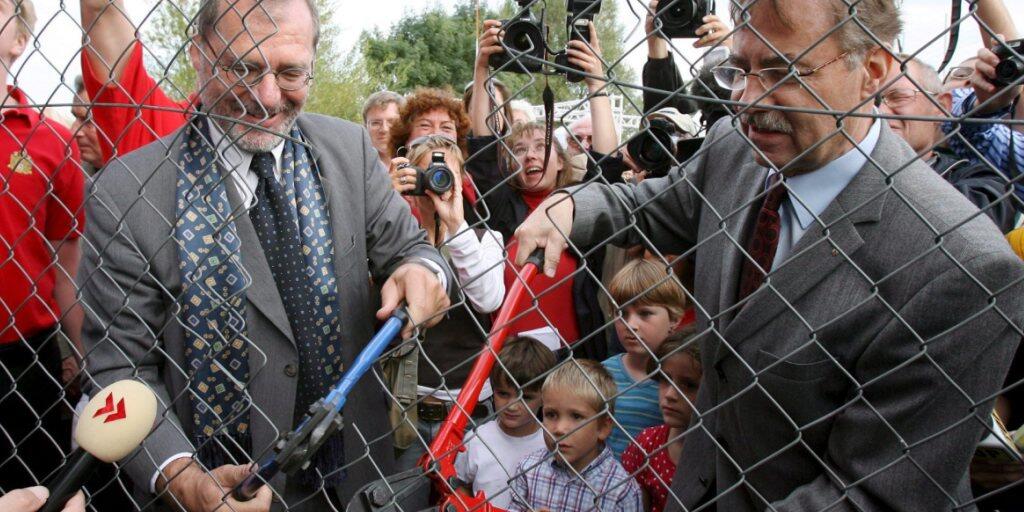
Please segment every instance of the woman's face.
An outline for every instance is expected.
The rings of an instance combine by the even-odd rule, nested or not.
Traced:
[[[419,137],[427,135],[446,135],[453,141],[458,140],[457,127],[456,123],[446,109],[442,108],[437,108],[419,115],[414,118],[412,122],[412,127],[406,145]]]
[[[512,142],[511,149],[517,165],[517,172],[516,177],[522,189],[532,192],[540,192],[553,190],[557,182],[558,174],[563,165],[563,161],[552,145],[550,149],[550,156],[547,168],[543,168],[545,156],[545,147],[544,132],[540,130],[531,130]]]

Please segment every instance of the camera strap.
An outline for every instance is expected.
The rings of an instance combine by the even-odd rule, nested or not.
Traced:
[[[544,172],[546,172],[550,157],[553,139],[554,117],[554,94],[548,83],[548,76],[544,75],[545,86],[542,95],[542,99],[544,108],[545,126],[545,152],[543,168]]]
[[[948,43],[946,52],[940,65],[937,70],[940,74],[944,68],[949,64],[954,54],[958,44],[960,25],[959,21],[962,14],[962,4],[961,0],[952,0],[950,30]]]

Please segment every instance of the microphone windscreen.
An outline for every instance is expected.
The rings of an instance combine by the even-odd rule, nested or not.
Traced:
[[[156,396],[146,385],[134,380],[122,380],[109,385],[94,395],[85,407],[75,431],[75,440],[83,449],[102,461],[111,463],[122,459],[139,446],[152,430],[157,412],[157,403]]]

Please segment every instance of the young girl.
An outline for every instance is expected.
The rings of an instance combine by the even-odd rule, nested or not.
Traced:
[[[673,477],[682,452],[684,439],[682,433],[689,425],[702,374],[698,345],[693,337],[692,325],[681,329],[668,338],[656,351],[656,357],[649,360],[647,370],[658,383],[658,396],[664,424],[643,430],[622,456],[623,467],[630,473],[634,475],[643,492],[645,504],[650,512],[660,512],[664,509]]]
[[[658,407],[657,384],[649,378],[646,368],[652,355],[675,329],[684,311],[685,299],[682,288],[664,266],[645,259],[637,259],[626,264],[610,282],[610,295],[621,308],[621,318],[615,324],[616,332],[626,352],[607,359],[603,363],[612,375],[618,387],[617,408],[614,417],[617,424],[608,440],[609,448],[620,457],[632,438],[639,434],[643,429],[661,423],[661,413]]]

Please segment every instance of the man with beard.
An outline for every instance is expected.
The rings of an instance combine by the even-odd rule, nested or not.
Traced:
[[[667,510],[692,510],[704,504],[727,511],[948,510],[973,503],[967,469],[1021,334],[1024,267],[991,222],[906,146],[885,123],[872,118],[872,101],[895,64],[887,45],[900,33],[900,16],[892,0],[863,0],[853,12],[844,0],[746,0],[730,4],[737,28],[731,58],[715,69],[715,77],[738,104],[738,128],[726,121],[715,124],[699,154],[664,178],[648,179],[638,185],[584,185],[549,197],[518,229],[519,261],[539,246],[545,249],[545,272],[552,272],[569,239],[582,254],[606,240],[624,246],[641,243],[641,232],[661,253],[695,255],[697,331],[712,333],[700,341],[704,374],[691,423]]]
[[[174,510],[207,511],[223,506],[236,511],[268,510],[272,492],[293,510],[324,510],[346,501],[360,485],[391,471],[393,456],[381,390],[373,379],[363,379],[347,397],[343,431],[327,438],[306,469],[271,480],[252,501],[241,503],[227,493],[251,472],[248,462],[271,450],[280,432],[288,432],[312,403],[326,394],[372,335],[374,318],[383,320],[404,300],[412,320],[402,333],[408,337],[414,323],[431,326],[449,303],[445,289],[452,278],[439,254],[427,242],[401,198],[391,190],[386,173],[364,129],[349,122],[300,112],[307,99],[319,29],[313,0],[207,0],[200,4],[188,50],[198,80],[196,109],[186,125],[169,136],[109,163],[93,184],[86,209],[90,219],[80,284],[87,317],[85,330],[87,362],[96,389],[119,379],[136,378],[150,386],[160,399],[159,421],[141,448],[121,465],[135,483],[140,504],[152,502],[155,492]],[[378,296],[365,276],[382,285]]]

